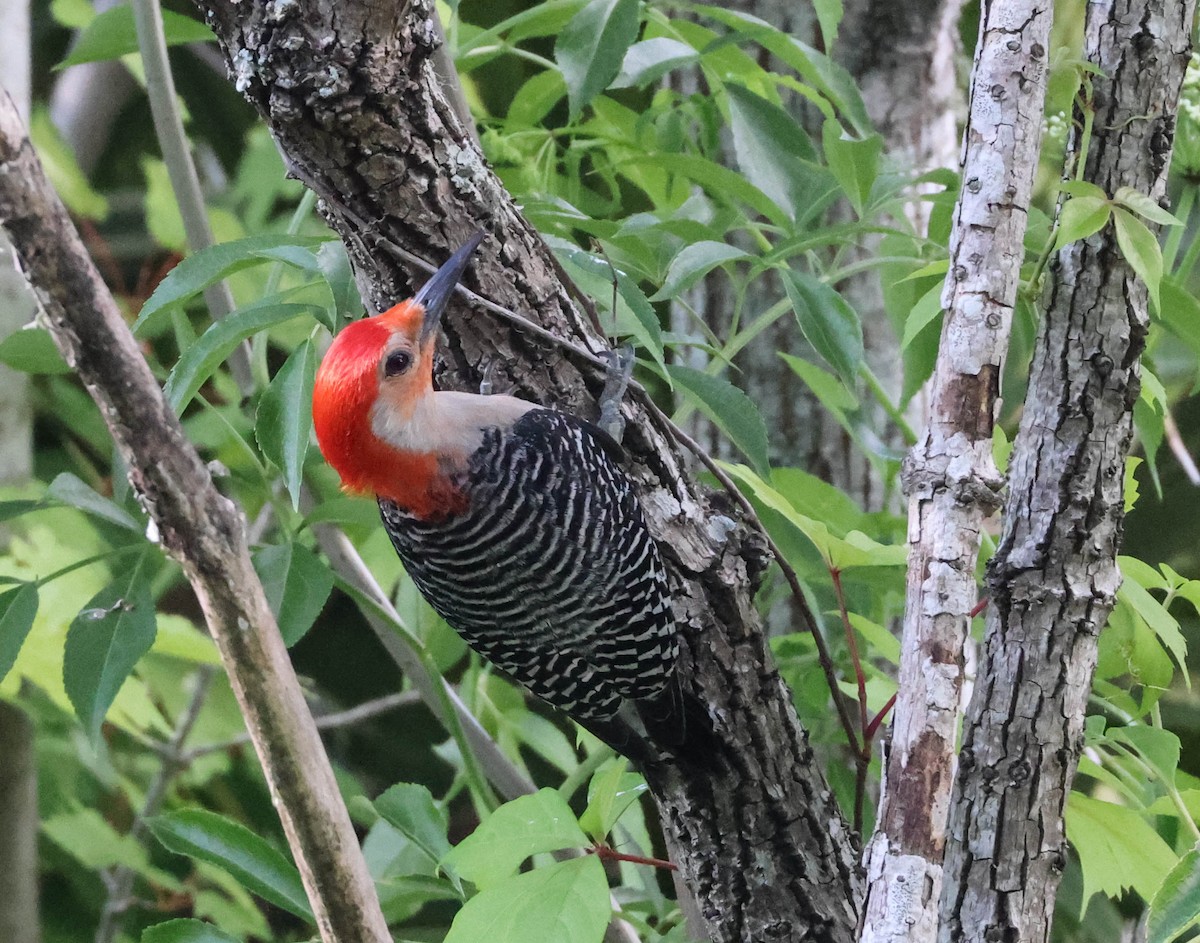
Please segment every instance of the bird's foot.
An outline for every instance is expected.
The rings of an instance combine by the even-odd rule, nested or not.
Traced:
[[[634,347],[627,343],[618,348],[604,353],[607,363],[605,385],[600,398],[600,413],[597,425],[619,443],[622,439],[625,422],[620,410],[620,405],[632,374],[635,358]]]

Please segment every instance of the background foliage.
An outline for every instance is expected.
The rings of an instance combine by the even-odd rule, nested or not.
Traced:
[[[613,0],[463,3],[441,11],[487,157],[616,338],[636,345],[639,377],[679,421],[710,422],[724,437],[724,467],[751,499],[816,605],[847,699],[863,704],[858,735],[870,745],[894,694],[904,557],[898,464],[920,421],[909,407],[934,365],[955,174],[937,171],[920,180],[887,157],[851,78],[827,55],[753,18],[713,5]],[[550,852],[602,845],[636,857],[663,852],[643,782],[620,760],[486,668],[428,608],[402,573],[370,501],[343,497],[310,441],[309,395],[321,348],[362,307],[344,254],[213,57],[209,31],[182,6],[164,16],[174,71],[218,246],[188,255],[180,215],[142,93],[128,97],[91,172],[82,171],[45,107],[60,68],[118,57],[141,80],[132,10],[121,5],[98,14],[83,0],[36,3],[34,141],[190,433],[248,515],[259,573],[308,688],[393,928],[405,939],[549,941],[598,941],[611,915],[608,887],[645,939],[683,939],[669,879],[656,867],[601,855],[555,861]],[[152,942],[310,939],[311,916],[235,705],[184,579],[158,549],[92,402],[36,327],[0,342],[0,360],[36,376],[36,481],[0,496],[8,549],[0,559],[0,695],[18,702],[37,723],[44,930],[48,943],[124,939]],[[1084,760],[1067,822],[1073,848],[1055,931],[1062,940],[1109,940],[1149,906],[1152,938],[1171,940],[1200,914],[1194,877],[1200,814],[1200,733],[1188,659],[1200,601],[1195,475],[1181,459],[1200,435],[1200,315],[1196,194],[1200,181],[1200,62],[1188,77],[1173,174],[1174,217],[1134,193],[1106,194],[1077,181],[1059,185],[1065,129],[1088,118],[1088,74],[1075,59],[1080,3],[1061,2],[1039,202],[1027,239],[1026,280],[1005,381],[1005,428],[1013,432],[1037,316],[1034,301],[1049,250],[1112,224],[1156,305],[1131,462],[1126,581],[1102,641]],[[323,522],[344,528],[397,603],[399,638],[455,683],[474,714],[542,790],[496,809],[491,791],[413,693],[364,620],[376,612],[319,555],[312,528]],[[739,355],[781,320],[806,338],[811,355],[786,362],[885,482],[887,500],[872,509],[779,457],[777,438],[745,393]],[[760,592],[776,657],[848,816],[855,814],[855,766],[809,635],[793,631],[786,589],[773,573]],[[900,388],[887,389],[865,363],[860,315],[837,289],[863,274],[879,282],[904,369]],[[735,300],[731,327],[716,331],[688,299],[701,279],[722,284]],[[237,311],[214,324],[203,290],[224,279]],[[239,390],[224,362],[248,342],[253,385]],[[825,49],[836,48],[840,3],[816,3]],[[904,208],[918,198],[933,207],[928,236],[915,235]],[[862,826],[869,831],[878,760],[873,758]],[[1143,222],[1166,223],[1162,249]]]

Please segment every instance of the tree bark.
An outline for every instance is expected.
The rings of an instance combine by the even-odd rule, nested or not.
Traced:
[[[207,468],[184,435],[114,301],[89,258],[66,211],[48,183],[10,99],[0,93],[0,221],[39,300],[56,343],[96,401],[125,463],[140,501],[156,523],[163,547],[180,563],[198,597],[228,673],[311,902],[319,931],[326,943],[384,943],[390,939],[369,874],[326,755],[248,553],[243,520],[232,503],[217,491]]]
[[[1004,531],[987,577],[990,591],[986,647],[964,727],[960,766],[952,804],[939,938],[944,943],[1047,940],[1066,855],[1063,814],[1077,765],[1099,633],[1111,609],[1120,578],[1116,563],[1124,513],[1124,469],[1139,386],[1139,359],[1147,329],[1147,289],[1120,255],[1111,223],[1100,233],[1064,248],[1051,268],[1044,297],[1046,312],[1036,349],[1022,423],[1011,459]],[[1195,0],[1093,0],[1087,7],[1086,52],[1103,74],[1093,75],[1095,130],[1084,156],[1072,142],[1074,156],[1085,159],[1085,177],[1111,195],[1124,185],[1163,201],[1180,87],[1189,53]]]
[[[322,196],[326,213],[348,246],[369,306],[380,309],[409,294],[424,259],[441,260],[477,227],[493,235],[476,255],[470,288],[574,344],[576,354],[491,316],[449,314],[442,386],[473,386],[490,360],[517,395],[590,417],[604,379],[581,347],[597,351],[603,344],[579,315],[548,251],[499,184],[441,92],[430,60],[437,45],[431,4],[424,0],[400,7],[359,2],[255,5],[221,0],[197,0],[225,49],[237,85],[263,114],[293,172]],[[643,507],[677,578],[676,610],[684,643],[683,676],[711,708],[719,741],[711,756],[664,756],[645,770],[663,814],[665,831],[715,940],[851,940],[856,926],[859,883],[854,846],[832,796],[816,768],[783,684],[769,661],[751,595],[766,565],[760,539],[740,526],[730,530],[726,501],[701,493],[685,476],[680,450],[642,402],[625,403],[629,470],[641,488]]]

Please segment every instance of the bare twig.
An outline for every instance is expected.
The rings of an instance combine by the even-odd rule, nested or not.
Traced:
[[[1200,486],[1200,471],[1197,467],[1196,463],[1181,435],[1177,425],[1170,411],[1166,411],[1164,415],[1164,436],[1172,452],[1191,484],[1195,486]]]
[[[128,834],[139,843],[143,842],[147,833],[149,819],[157,814],[174,777],[189,765],[190,756],[182,749],[200,714],[208,695],[215,670],[212,666],[204,665],[199,668],[194,676],[192,697],[177,721],[176,726],[161,755],[160,766],[148,789],[141,810],[137,813]],[[119,864],[101,874],[106,890],[106,897],[93,943],[111,943],[121,931],[124,915],[135,901],[130,897],[136,873],[130,868]]]
[[[315,725],[322,730],[334,729],[350,726],[412,704],[420,702],[420,695],[415,691],[410,690],[391,694],[372,700],[343,711],[315,718]],[[198,746],[181,755],[180,761],[189,764],[200,757],[245,745],[251,742],[249,733],[241,733],[224,741]]]

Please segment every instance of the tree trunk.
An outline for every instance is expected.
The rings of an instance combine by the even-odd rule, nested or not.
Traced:
[[[198,0],[225,49],[236,83],[265,117],[292,171],[322,197],[327,216],[342,235],[358,271],[368,305],[380,309],[409,294],[427,260],[440,261],[477,226],[492,234],[476,256],[470,285],[483,296],[567,340],[568,348],[485,314],[448,316],[443,387],[477,384],[483,362],[493,360],[518,395],[590,417],[604,379],[591,353],[603,344],[580,317],[549,253],[490,171],[438,85],[430,59],[436,44],[432,5],[424,0],[401,7],[357,2],[256,5],[222,0]],[[727,531],[727,501],[700,493],[682,471],[683,456],[664,425],[641,400],[625,404],[630,472],[641,488],[643,507],[677,579],[676,609],[684,642],[683,678],[709,706],[717,726],[718,748],[703,758],[665,755],[646,769],[674,852],[715,940],[850,940],[854,934],[860,890],[855,849],[832,794],[817,771],[785,688],[768,658],[752,596],[766,564],[761,540],[740,526]]]
[[[939,940],[945,943],[1048,940],[1058,883],[1067,857],[1062,815],[1077,766],[1099,632],[1109,614],[1120,579],[1116,561],[1124,513],[1124,464],[1132,434],[1132,408],[1139,395],[1139,359],[1147,329],[1147,289],[1120,255],[1111,223],[1100,233],[1065,247],[1053,264],[1045,293],[1046,311],[1036,349],[1022,423],[1011,460],[1004,532],[987,577],[990,591],[986,647],[964,727],[960,766],[951,811]],[[1091,77],[1096,113],[1084,177],[1111,195],[1124,185],[1163,201],[1180,87],[1188,57],[1195,0],[1093,0],[1087,7],[1086,55],[1103,73]]]

